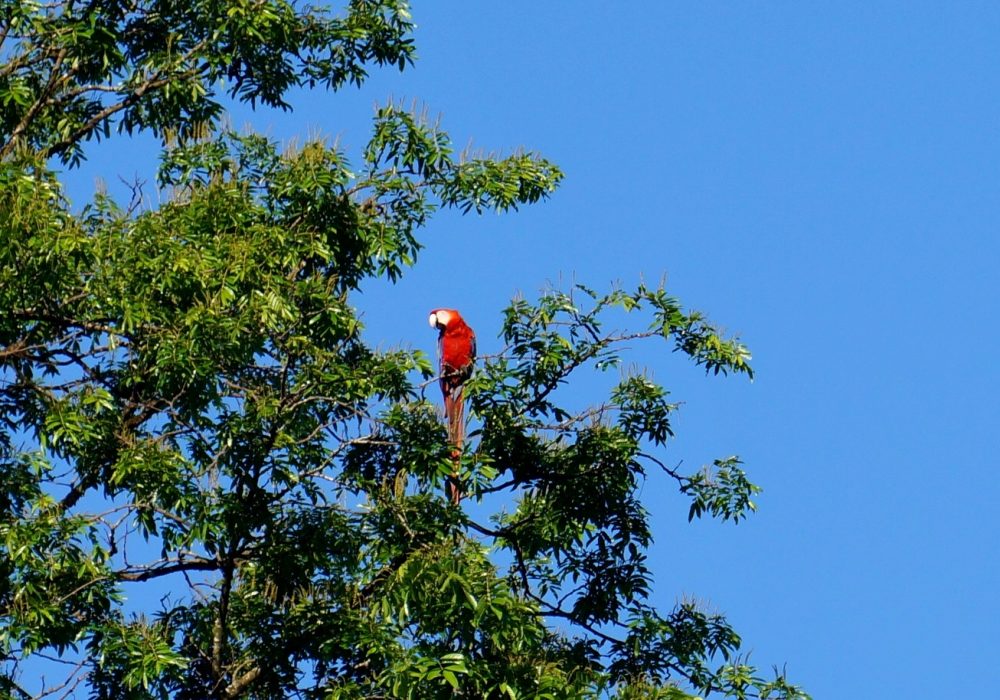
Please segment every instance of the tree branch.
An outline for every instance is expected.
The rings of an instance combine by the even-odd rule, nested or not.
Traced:
[[[221,564],[217,561],[201,559],[184,561],[162,566],[149,568],[125,570],[115,572],[115,577],[122,581],[140,582],[181,572],[194,571],[211,571],[221,569]]]
[[[57,53],[51,69],[50,77],[40,92],[35,101],[12,131],[7,141],[0,149],[0,159],[7,157],[13,150],[18,140],[48,101],[57,84],[60,80],[58,73],[63,61],[69,51],[64,48]]]
[[[254,666],[253,668],[237,677],[225,688],[224,693],[225,697],[230,698],[234,698],[239,697],[240,693],[248,686],[255,681],[262,671],[261,666]]]
[[[237,544],[237,539],[235,535],[231,539],[229,550],[223,565],[223,578],[221,583],[218,614],[213,625],[211,660],[211,664],[218,683],[223,682],[224,674],[223,654],[226,644],[229,602],[232,589],[235,566],[235,552]]]

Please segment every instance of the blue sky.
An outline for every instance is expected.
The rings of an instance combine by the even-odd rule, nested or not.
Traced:
[[[1000,200],[1000,4],[983,2],[671,3],[521,2],[495,3],[415,2],[419,59],[412,71],[378,73],[362,90],[298,96],[294,113],[241,113],[235,118],[282,139],[322,132],[357,150],[367,138],[374,102],[419,98],[460,146],[537,150],[566,170],[565,184],[548,202],[505,216],[441,214],[421,235],[426,248],[417,266],[400,284],[375,286],[358,298],[373,345],[434,348],[425,313],[436,306],[456,306],[477,330],[482,353],[496,348],[501,309],[514,292],[532,294],[549,281],[576,279],[598,288],[666,277],[669,291],[742,337],[754,352],[757,380],[711,378],[672,355],[647,351],[640,356],[683,405],[666,458],[690,468],[736,452],[763,491],[758,514],[737,527],[686,521],[686,504],[656,480],[644,492],[655,523],[656,601],[666,609],[685,596],[728,614],[759,666],[787,663],[789,676],[819,698],[991,697],[999,644],[993,627],[1000,618],[1000,565],[996,552],[1000,375],[992,354],[1000,343],[996,309]],[[93,178],[153,174],[143,148],[94,150],[89,165],[71,176],[76,198],[93,192]]]

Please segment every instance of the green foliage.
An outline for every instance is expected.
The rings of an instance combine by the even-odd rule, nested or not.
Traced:
[[[65,660],[66,676],[40,690],[86,688],[92,698],[687,698],[717,692],[734,698],[806,698],[780,674],[767,681],[737,655],[741,640],[724,619],[686,603],[663,615],[649,606],[651,532],[639,494],[645,478],[671,478],[691,500],[690,515],[738,521],[754,509],[754,487],[733,456],[688,476],[663,465],[678,404],[645,372],[624,370],[628,347],[661,341],[713,374],[752,374],[747,349],[657,287],[597,293],[583,286],[515,301],[502,314],[503,352],[482,360],[467,387],[473,426],[458,465],[469,508],[453,506],[442,491],[455,463],[443,427],[422,386],[435,372],[420,351],[372,348],[351,301],[372,279],[396,280],[418,260],[420,230],[438,208],[506,211],[548,197],[562,179],[558,168],[534,153],[456,158],[447,133],[418,114],[390,104],[376,111],[371,142],[355,158],[320,140],[284,150],[264,137],[216,128],[223,97],[280,106],[294,86],[360,84],[371,65],[408,66],[413,50],[404,2],[354,0],[339,17],[297,4],[262,0],[252,3],[0,3],[4,34],[0,74],[0,541],[0,688],[11,697],[29,697],[21,664],[40,658]],[[102,196],[74,211],[48,163],[82,158],[87,140],[109,136],[112,127],[149,130],[168,141],[158,170],[165,201],[153,210]],[[591,370],[611,379],[606,396],[581,409],[563,389]],[[125,613],[125,599],[148,601],[143,614]]]
[[[703,471],[687,477],[681,485],[681,492],[693,495],[688,518],[691,520],[708,512],[714,517],[737,522],[750,512],[756,510],[756,505],[750,498],[761,491],[759,487],[749,482],[744,472],[738,466],[741,462],[736,456],[714,461],[714,469],[705,468]]]
[[[401,70],[413,61],[412,25],[406,3],[400,0],[352,0],[343,16],[284,0],[236,0],[220,4],[209,0],[142,0],[136,3],[119,0],[86,3],[2,0],[0,10],[3,25],[2,64],[0,76],[0,156],[8,156],[20,147],[75,163],[83,157],[82,140],[108,138],[114,125],[120,131],[149,130],[160,137],[191,137],[217,122],[223,113],[222,97],[289,109],[285,96],[292,88],[321,86],[336,89],[347,84],[362,84],[370,65],[397,65]]]

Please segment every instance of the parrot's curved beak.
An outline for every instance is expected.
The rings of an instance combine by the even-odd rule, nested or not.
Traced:
[[[437,313],[431,313],[428,318],[429,324],[431,327],[436,329],[438,327],[437,318]]]

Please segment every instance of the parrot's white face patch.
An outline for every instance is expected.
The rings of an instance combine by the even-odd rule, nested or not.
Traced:
[[[429,323],[431,327],[436,328],[440,326],[445,327],[449,324],[452,315],[446,310],[440,309],[431,313],[429,317]]]

